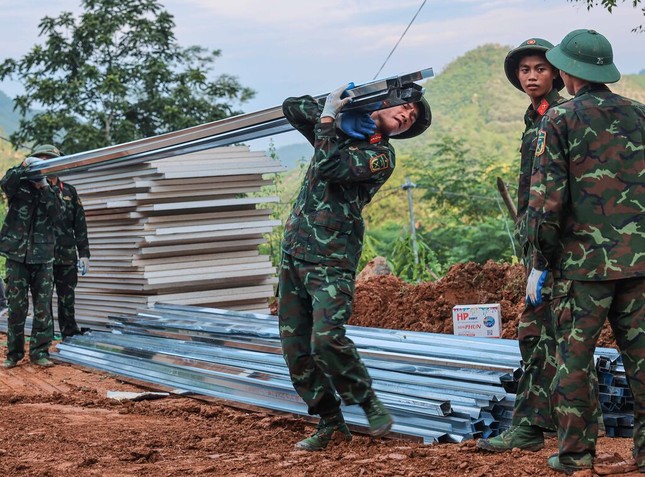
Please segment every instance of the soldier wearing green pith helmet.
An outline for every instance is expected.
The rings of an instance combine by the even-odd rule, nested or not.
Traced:
[[[424,132],[431,124],[430,107],[425,100],[375,111],[340,112],[350,100],[344,93],[350,85],[344,85],[330,94],[323,103],[309,96],[289,98],[282,104],[285,118],[314,145],[315,151],[290,215],[286,223],[279,274],[279,327],[283,353],[295,389],[307,405],[309,414],[321,416],[315,434],[295,444],[297,448],[309,451],[319,451],[326,448],[335,435],[349,441],[352,437],[340,410],[341,399],[346,405],[359,404],[366,414],[370,435],[377,437],[385,435],[393,425],[393,419],[372,388],[371,378],[353,343],[346,335],[345,325],[351,315],[355,273],[361,253],[364,228],[362,210],[391,175],[395,166],[395,153],[389,139],[411,138]]]
[[[44,159],[33,156],[28,157],[19,165],[8,170],[0,182],[0,186],[8,199],[8,210],[0,234],[0,254],[6,257],[8,312],[7,353],[3,368],[14,368],[24,356],[25,336],[24,329],[28,310],[30,290],[33,301],[34,314],[29,347],[30,362],[39,366],[52,366],[53,362],[48,359],[50,346],[53,339],[53,323],[51,313],[51,302],[53,289],[54,232],[53,221],[61,212],[61,198],[49,185],[45,177],[36,173],[29,173],[30,166],[42,163]]]
[[[606,85],[620,80],[620,74],[613,62],[613,52],[610,42],[596,31],[583,29],[570,32],[560,44],[547,52],[547,59],[558,69],[568,91],[574,98],[549,110],[540,127],[535,158],[536,167],[531,180],[529,208],[527,216],[529,240],[533,246],[532,275],[552,274],[554,279],[551,306],[554,314],[557,345],[557,370],[553,388],[558,429],[559,452],[549,458],[548,465],[555,470],[568,473],[593,467],[598,429],[595,413],[598,403],[589,392],[588,381],[594,365],[593,356],[597,340],[604,322],[608,319],[619,347],[634,400],[634,458],[641,471],[645,473],[645,215],[643,207],[645,192],[645,105],[613,93]],[[539,280],[528,281],[527,294],[533,302],[543,286]]]
[[[551,395],[549,389],[555,375],[555,337],[550,317],[549,302],[546,298],[540,303],[526,303],[521,315],[518,330],[518,339],[523,365],[523,373],[518,383],[511,427],[495,437],[477,440],[477,448],[494,452],[510,451],[515,448],[536,451],[544,447],[544,431],[555,431],[552,413]],[[556,69],[548,62],[545,55],[554,44],[541,38],[530,38],[508,52],[504,64],[505,73],[510,83],[529,97],[530,104],[524,116],[525,128],[520,149],[520,167],[517,206],[516,235],[522,248],[523,263],[530,265],[526,269],[527,277],[531,269],[530,264],[531,249],[528,240],[525,217],[529,199],[529,190],[538,129],[542,118],[550,108],[566,100],[558,93],[565,86]]]

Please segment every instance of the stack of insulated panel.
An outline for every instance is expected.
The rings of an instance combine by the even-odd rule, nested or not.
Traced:
[[[94,328],[104,328],[109,313],[127,313],[158,302],[224,307],[229,309],[268,312],[268,298],[274,295],[275,271],[268,256],[259,254],[258,246],[266,241],[263,236],[280,223],[272,219],[269,204],[279,199],[258,194],[262,187],[274,183],[263,175],[284,170],[280,163],[267,157],[263,152],[251,152],[247,146],[230,146],[181,155],[155,161],[76,173],[66,173],[62,179],[77,188],[86,212],[91,253],[91,268],[87,275],[79,278],[76,297],[76,312],[79,325]]]

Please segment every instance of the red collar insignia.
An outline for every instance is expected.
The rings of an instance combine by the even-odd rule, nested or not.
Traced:
[[[382,135],[379,133],[375,133],[377,134],[372,135],[369,140],[370,144],[374,144],[380,142],[382,138]]]
[[[549,104],[547,100],[545,99],[543,99],[539,105],[537,109],[537,113],[538,112],[540,116],[543,116],[545,114],[549,107]]]

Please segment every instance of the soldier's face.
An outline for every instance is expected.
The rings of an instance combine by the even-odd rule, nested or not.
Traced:
[[[408,130],[417,119],[419,114],[419,106],[414,103],[409,103],[402,105],[375,111],[371,116],[376,124],[377,131],[388,136],[394,136],[402,133]]]
[[[526,94],[533,99],[541,99],[549,93],[553,87],[553,82],[557,74],[555,69],[546,59],[543,55],[530,55],[522,58],[519,63],[517,75],[521,85]]]

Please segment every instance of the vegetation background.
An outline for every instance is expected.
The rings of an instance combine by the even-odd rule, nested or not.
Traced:
[[[529,104],[527,97],[508,82],[503,70],[504,57],[513,46],[488,44],[468,52],[451,63],[439,74],[425,83],[426,96],[432,108],[433,124],[425,134],[411,140],[393,141],[397,154],[397,166],[394,174],[365,209],[366,235],[361,266],[378,255],[385,256],[398,276],[409,281],[426,281],[441,276],[454,264],[472,261],[482,263],[488,260],[515,262],[519,251],[513,235],[514,225],[498,193],[496,179],[501,178],[516,201],[520,140],[524,129],[523,116]],[[282,203],[274,212],[284,223],[313,150],[307,143],[271,151],[273,155],[289,166],[290,170],[278,177],[277,188]],[[613,91],[645,103],[645,70],[639,75],[627,75],[610,87]],[[412,191],[414,221],[419,250],[419,263],[415,266],[411,242],[410,219],[407,192],[402,189],[407,177],[417,186]],[[278,260],[281,229],[269,236],[267,251]]]
[[[513,237],[514,226],[497,190],[496,179],[500,176],[515,199],[519,159],[518,147],[524,127],[523,116],[528,104],[527,98],[509,83],[503,72],[503,61],[511,45],[487,44],[467,53],[450,64],[439,74],[425,83],[426,95],[433,111],[433,124],[427,133],[411,140],[393,142],[397,152],[397,165],[394,175],[365,209],[366,233],[361,266],[376,256],[385,256],[396,275],[410,282],[432,280],[444,275],[453,264],[472,261],[482,263],[488,260],[515,262],[519,251]],[[268,151],[270,155],[287,166],[287,172],[277,175],[275,184],[261,193],[280,195],[281,201],[274,209],[274,216],[285,222],[313,151],[309,144],[304,142]],[[5,139],[18,131],[20,115],[13,109],[13,101],[0,91],[0,137]],[[639,75],[627,75],[610,88],[618,93],[645,102],[645,70]],[[4,139],[0,143],[0,167],[4,171],[28,155],[30,143],[16,150]],[[279,261],[282,226],[270,233],[263,251],[270,254],[275,264]],[[408,179],[413,183],[412,199],[418,258],[415,262],[410,226],[411,218],[407,191],[402,188]],[[0,218],[4,219],[4,203],[0,209]]]

